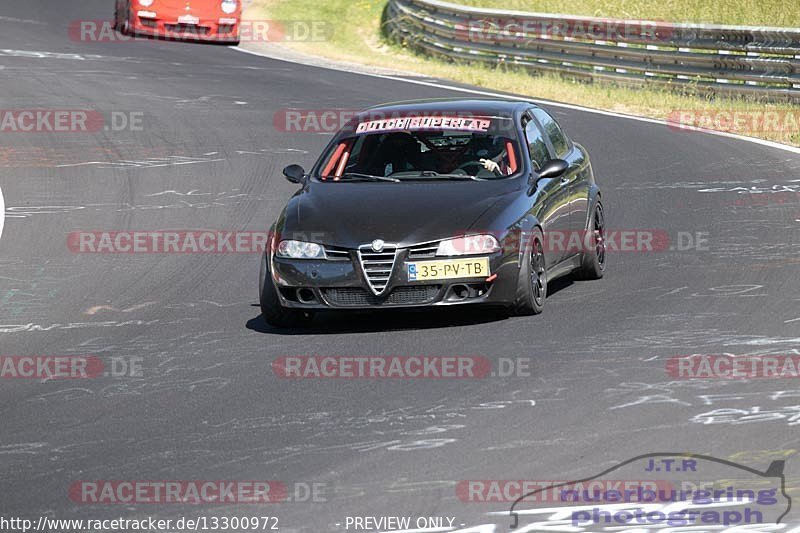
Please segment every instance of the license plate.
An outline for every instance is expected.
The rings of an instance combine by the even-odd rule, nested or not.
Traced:
[[[183,15],[178,17],[178,23],[185,24],[193,25],[197,25],[199,22],[199,18],[191,15]]]
[[[408,281],[435,280],[474,277],[487,277],[490,275],[489,258],[476,258],[474,259],[463,259],[411,262],[406,263],[408,276]]]

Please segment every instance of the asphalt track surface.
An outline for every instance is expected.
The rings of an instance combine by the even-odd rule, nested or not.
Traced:
[[[578,479],[636,455],[666,450],[704,453],[765,469],[772,458],[785,457],[787,481],[796,486],[800,393],[795,380],[673,380],[664,370],[669,356],[693,353],[796,353],[800,345],[800,202],[800,156],[777,149],[700,133],[679,132],[664,126],[551,106],[569,134],[588,148],[603,191],[609,228],[708,233],[708,250],[611,254],[608,275],[599,282],[559,282],[540,316],[513,318],[473,311],[318,316],[309,330],[274,331],[261,320],[257,304],[258,256],[245,254],[141,255],[77,254],[67,248],[68,231],[176,228],[267,229],[295,188],[279,172],[289,162],[310,167],[329,136],[275,131],[272,116],[283,108],[359,108],[391,100],[459,95],[452,91],[288,63],[240,53],[224,47],[164,42],[75,42],[67,34],[70,20],[111,18],[111,1],[4,1],[0,21],[0,107],[7,109],[84,109],[143,112],[143,131],[79,133],[1,133],[0,183],[7,208],[0,245],[0,342],[2,355],[65,354],[141,358],[142,376],[68,381],[4,380],[0,387],[0,509],[5,516],[74,518],[274,515],[283,531],[342,531],[346,515],[456,516],[456,525],[497,524],[497,531],[508,530],[508,521],[485,513],[506,510],[507,504],[465,504],[456,497],[455,483],[469,479]],[[259,505],[83,505],[70,500],[67,489],[77,480],[276,480],[327,484],[327,502]],[[270,366],[279,355],[477,355],[491,358],[530,358],[530,375],[469,380],[279,379]],[[749,202],[761,190],[760,200],[788,190],[795,196],[787,202]],[[707,417],[715,409],[735,409],[726,417]],[[158,157],[191,164],[152,164]]]

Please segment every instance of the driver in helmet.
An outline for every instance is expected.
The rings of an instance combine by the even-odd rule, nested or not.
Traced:
[[[475,155],[486,170],[493,172],[498,175],[506,175],[508,169],[505,162],[504,149],[500,138],[493,136],[482,136],[475,138]]]

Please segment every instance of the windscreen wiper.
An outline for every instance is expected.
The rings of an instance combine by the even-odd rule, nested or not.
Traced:
[[[418,175],[419,177],[448,179],[473,180],[471,181],[486,181],[485,179],[475,176],[467,174],[458,174],[446,173],[442,174],[435,171],[425,170],[427,171],[421,171]]]
[[[399,182],[400,180],[396,178],[374,175],[370,174],[347,172],[342,175],[342,178],[348,177],[353,178],[363,179],[371,181],[380,181]]]

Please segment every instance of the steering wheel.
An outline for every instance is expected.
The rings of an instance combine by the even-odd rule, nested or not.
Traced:
[[[482,170],[486,170],[484,166],[481,162],[477,161],[468,161],[463,163],[456,168],[452,173],[459,173],[458,171],[460,170],[471,175],[476,175]],[[475,171],[469,171],[471,166]]]

